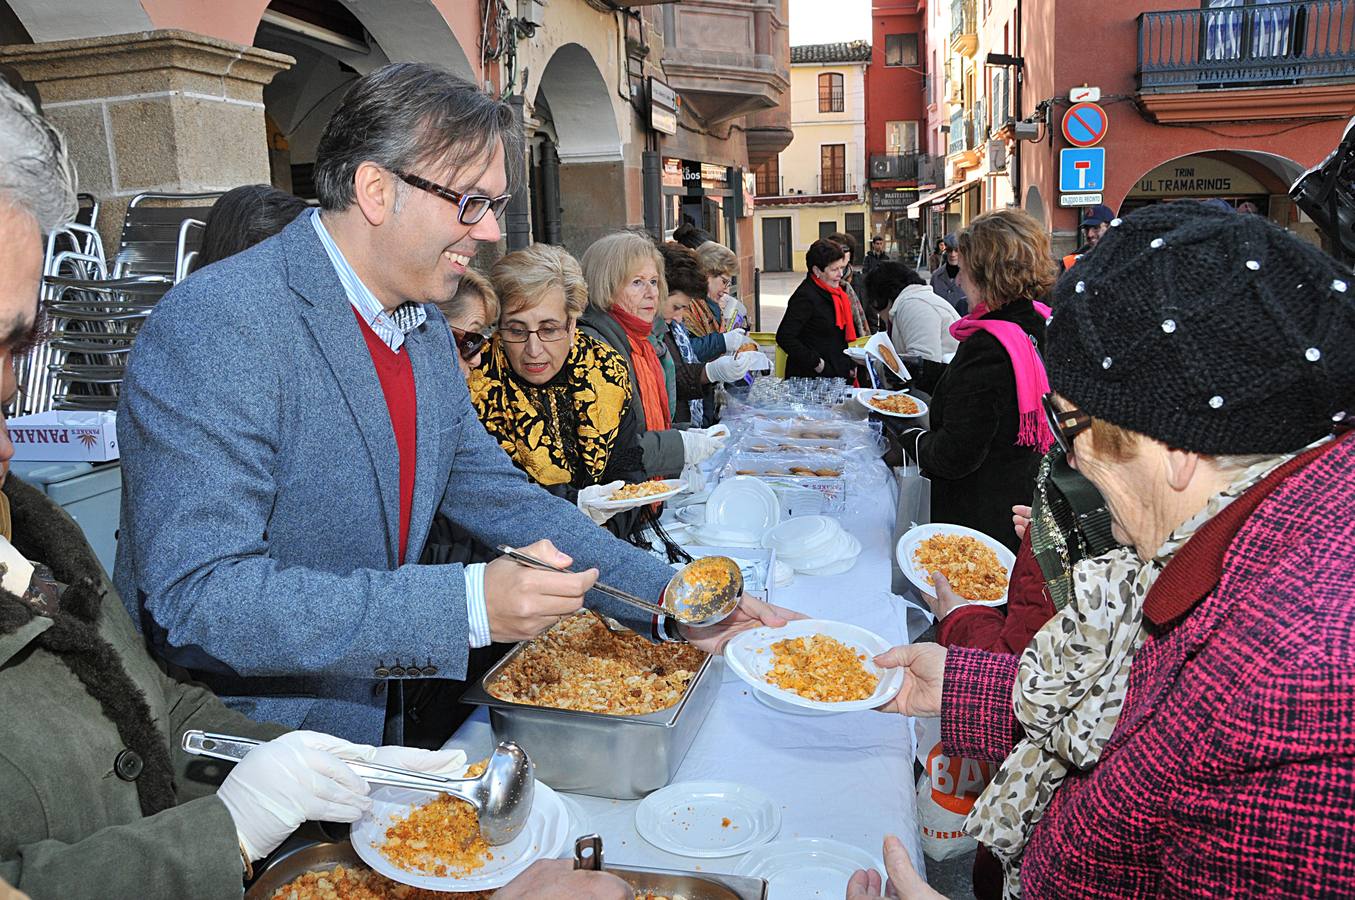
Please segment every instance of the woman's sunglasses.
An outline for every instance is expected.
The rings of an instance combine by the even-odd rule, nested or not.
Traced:
[[[463,360],[469,361],[480,353],[490,338],[490,334],[473,331],[466,331],[449,325],[458,352]]]
[[[1053,405],[1052,394],[1044,394],[1041,399],[1042,404],[1049,426],[1057,444],[1068,456],[1073,455],[1073,444],[1076,436],[1090,428],[1092,424],[1092,417],[1075,407],[1060,411]]]

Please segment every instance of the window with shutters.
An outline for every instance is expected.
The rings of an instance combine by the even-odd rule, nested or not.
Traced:
[[[841,112],[845,111],[844,78],[841,73],[823,73],[818,76],[818,108],[820,113]]]
[[[757,196],[775,196],[780,195],[779,157],[774,155],[754,168],[756,184],[755,190]]]
[[[915,66],[918,62],[918,34],[898,34],[886,35],[885,44],[885,66]]]
[[[821,146],[821,160],[820,193],[846,193],[845,144],[826,144]]]

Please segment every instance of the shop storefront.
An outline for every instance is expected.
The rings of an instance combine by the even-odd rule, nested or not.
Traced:
[[[661,176],[662,224],[665,239],[671,239],[673,233],[685,220],[707,232],[712,239],[737,251],[737,219],[742,212],[744,185],[737,169],[720,165],[670,157],[663,157]]]

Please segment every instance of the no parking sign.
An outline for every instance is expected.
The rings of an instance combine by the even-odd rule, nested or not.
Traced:
[[[1072,105],[1063,116],[1062,131],[1065,140],[1071,145],[1078,148],[1085,148],[1095,146],[1104,138],[1108,127],[1108,118],[1104,109],[1094,102],[1083,102]]]

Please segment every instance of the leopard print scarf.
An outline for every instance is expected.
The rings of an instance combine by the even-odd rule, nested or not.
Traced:
[[[1172,532],[1151,561],[1143,562],[1131,548],[1119,548],[1076,564],[1073,569],[1073,601],[1046,623],[1023,652],[1013,693],[1013,708],[1025,734],[975,804],[964,825],[965,831],[990,848],[1004,865],[1004,898],[1021,897],[1020,862],[1025,846],[1062,781],[1072,769],[1092,769],[1119,721],[1133,658],[1144,640],[1143,603],[1154,582],[1176,552],[1211,518],[1299,451],[1261,461],[1241,472],[1225,490],[1211,497],[1202,511]]]

